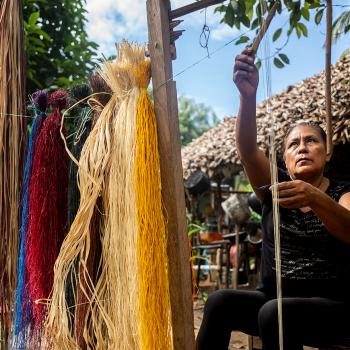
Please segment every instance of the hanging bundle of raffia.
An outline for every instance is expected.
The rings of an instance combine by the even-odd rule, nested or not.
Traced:
[[[141,349],[148,350],[172,348],[169,292],[166,247],[166,228],[162,205],[155,116],[146,90],[150,77],[150,64],[144,60],[144,48],[124,42],[118,46],[118,55],[115,62],[106,62],[100,73],[112,90],[112,98],[103,110],[85,144],[79,163],[79,186],[81,194],[78,213],[64,242],[55,266],[55,280],[47,327],[56,349]],[[77,332],[70,329],[70,315],[64,293],[64,288],[69,276],[69,270],[79,255],[79,275],[78,286],[84,293],[90,309],[79,332],[84,338],[84,346],[78,341]],[[91,222],[97,201],[101,195],[102,211],[100,230],[101,252],[98,279],[94,282],[87,266],[92,247]]]
[[[32,308],[31,326],[34,332],[31,339],[32,349],[42,344],[43,325],[47,312],[46,300],[50,294],[53,282],[53,267],[67,229],[67,200],[68,178],[68,157],[65,151],[64,144],[60,136],[61,115],[60,111],[66,107],[67,99],[67,93],[63,90],[59,90],[51,94],[50,103],[54,109],[46,119],[38,136],[35,147],[35,153],[33,157],[32,172],[29,185],[28,220],[28,228],[25,241],[25,261],[28,278],[27,283],[28,294]]]
[[[24,112],[24,98],[25,94],[24,87],[25,76],[24,65],[21,2],[17,0],[6,0],[0,2],[0,204],[0,230],[1,234],[0,245],[0,331],[1,347],[6,348],[8,343],[11,326],[14,292],[16,288],[16,271],[18,247],[19,215],[18,206],[20,194],[20,185],[22,169],[22,151],[25,132],[25,120],[22,116]]]
[[[25,244],[28,226],[28,218],[29,210],[28,206],[30,193],[29,192],[29,187],[32,171],[33,157],[35,153],[37,138],[40,132],[46,116],[49,100],[49,94],[45,91],[39,91],[34,94],[32,107],[34,111],[35,115],[31,128],[28,144],[27,157],[24,172],[24,176],[22,188],[22,204],[21,225],[19,237],[19,252],[17,270],[18,271],[14,320],[12,332],[12,347],[21,349],[25,346],[27,336],[30,336],[30,323],[32,312],[32,307],[28,293],[28,280],[27,267],[25,263]]]
[[[146,90],[150,79],[150,61],[142,61],[133,69],[141,90],[137,105],[136,142],[135,170],[137,223],[138,227],[137,250],[138,276],[140,299],[141,323],[141,349],[172,349],[170,301],[168,276],[167,243],[167,235],[165,219],[163,215],[163,210],[161,194],[160,162],[159,158],[156,119],[153,106]]]

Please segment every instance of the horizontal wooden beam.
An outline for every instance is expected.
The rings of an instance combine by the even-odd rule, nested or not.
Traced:
[[[169,19],[171,20],[176,18],[181,17],[187,14],[200,10],[209,6],[215,5],[223,2],[226,0],[202,0],[200,1],[196,1],[196,2],[179,8],[174,10],[170,11],[169,15]]]

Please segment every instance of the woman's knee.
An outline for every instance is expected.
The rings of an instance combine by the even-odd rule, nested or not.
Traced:
[[[262,332],[263,331],[267,329],[270,330],[277,327],[278,323],[278,304],[276,299],[272,299],[264,304],[260,309],[258,315],[258,322],[259,328]]]
[[[228,308],[227,307],[229,302],[227,294],[225,290],[219,290],[209,295],[209,296],[205,304],[204,313],[207,314],[215,314],[224,312],[224,310]]]

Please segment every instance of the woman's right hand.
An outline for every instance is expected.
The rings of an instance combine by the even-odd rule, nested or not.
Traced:
[[[238,89],[243,97],[255,97],[258,84],[259,80],[259,76],[258,71],[254,63],[255,56],[255,52],[250,48],[246,48],[240,55],[236,56],[235,63],[233,71],[233,79]]]

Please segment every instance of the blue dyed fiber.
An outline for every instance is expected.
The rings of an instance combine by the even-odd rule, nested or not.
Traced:
[[[18,269],[18,274],[15,309],[12,338],[13,336],[13,344],[15,344],[17,349],[25,349],[25,333],[27,333],[31,318],[31,307],[26,286],[26,278],[27,273],[25,261],[25,237],[28,225],[28,203],[29,195],[28,190],[30,181],[33,157],[35,150],[35,146],[36,140],[41,130],[46,112],[48,98],[48,94],[45,92],[38,92],[35,98],[34,104],[35,116],[29,137],[28,144],[27,158],[24,173],[23,186],[22,190],[23,196],[21,219],[22,223],[19,234],[19,253],[17,271]],[[44,111],[42,111],[38,108],[42,108]]]

